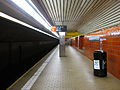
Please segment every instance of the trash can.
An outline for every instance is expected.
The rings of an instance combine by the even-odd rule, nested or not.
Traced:
[[[102,50],[98,50],[94,51],[94,58],[93,63],[94,75],[96,76],[103,77],[107,76],[107,63],[106,56],[106,52]]]

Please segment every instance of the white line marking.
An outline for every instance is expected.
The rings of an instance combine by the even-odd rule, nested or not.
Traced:
[[[38,78],[46,66],[50,61],[52,57],[56,51],[57,47],[52,53],[46,60],[42,65],[36,72],[28,81],[22,88],[21,90],[30,90],[30,89]]]

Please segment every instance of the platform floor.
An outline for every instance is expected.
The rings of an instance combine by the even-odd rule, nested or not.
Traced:
[[[102,78],[94,76],[93,73],[92,61],[90,60],[85,56],[77,51],[73,47],[69,46],[67,46],[66,49],[66,57],[59,57],[59,51],[58,46],[56,51],[52,57],[50,62],[49,63],[43,71],[36,81],[32,86],[30,90],[120,90],[120,80],[117,79],[109,73],[107,77]]]

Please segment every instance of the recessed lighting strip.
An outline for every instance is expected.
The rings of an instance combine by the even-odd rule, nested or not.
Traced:
[[[19,20],[12,17],[8,15],[1,12],[0,13],[0,17],[2,17],[17,23],[32,29],[34,30],[42,33],[52,37],[54,38],[58,38],[54,36],[43,31],[32,26]]]

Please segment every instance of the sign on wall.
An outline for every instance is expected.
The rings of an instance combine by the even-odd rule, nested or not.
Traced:
[[[65,38],[69,38],[74,37],[79,35],[83,35],[81,33],[77,32],[66,32]]]

